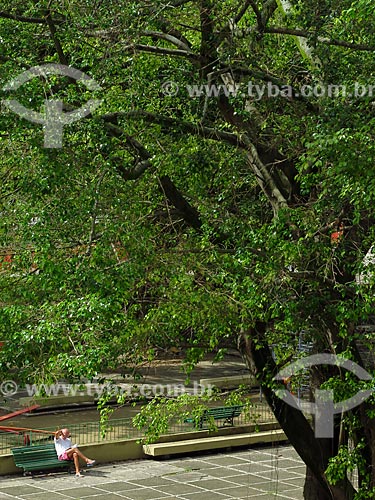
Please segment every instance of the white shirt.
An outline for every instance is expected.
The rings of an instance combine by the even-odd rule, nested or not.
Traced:
[[[58,457],[63,454],[64,451],[72,447],[71,440],[68,438],[64,439],[60,437],[59,439],[54,438],[54,442],[56,451]]]

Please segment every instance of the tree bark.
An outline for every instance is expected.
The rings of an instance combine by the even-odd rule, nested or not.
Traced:
[[[267,328],[266,324],[258,323],[254,329],[248,332],[243,332],[239,340],[238,347],[241,354],[252,374],[256,376],[261,385],[263,394],[290,443],[300,456],[307,467],[307,472],[304,491],[304,499],[309,500],[353,500],[355,493],[355,489],[347,479],[334,486],[329,484],[325,476],[325,471],[328,465],[328,460],[334,453],[337,447],[337,439],[319,439],[315,437],[312,427],[301,411],[289,405],[277,396],[270,385],[271,381],[264,378],[266,374],[273,378],[277,373],[277,367],[268,346],[264,345],[264,337]]]
[[[178,209],[186,223],[195,229],[200,231],[202,224],[198,211],[191,205],[176,187],[172,181],[169,176],[165,175],[160,178],[160,182],[163,192],[168,200],[174,207]]]
[[[308,466],[306,469],[306,473],[303,494],[305,500],[332,500],[331,492],[327,492],[326,488],[322,487],[322,486],[311,469]]]

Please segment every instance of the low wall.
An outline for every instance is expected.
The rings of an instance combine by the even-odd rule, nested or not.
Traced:
[[[80,447],[84,454],[95,459],[98,464],[135,459],[145,458],[145,454],[143,453],[142,444],[137,442],[137,439],[128,439],[124,440],[81,446]],[[0,456],[0,475],[5,475],[18,473],[22,473],[22,469],[15,466],[14,460],[12,454],[8,454]]]
[[[90,445],[80,446],[80,448],[86,455],[95,459],[97,464],[146,458],[150,458],[143,452],[142,443],[137,439],[125,439],[127,440],[111,441]],[[221,428],[217,431],[208,431],[208,430],[167,435],[162,436],[158,441],[160,443],[196,439],[210,437],[236,435],[251,433],[276,429],[279,429],[279,425],[274,422],[272,423],[262,424],[258,426],[251,425]],[[16,467],[14,461],[12,454],[0,456],[0,475],[18,474],[22,474],[22,470]]]

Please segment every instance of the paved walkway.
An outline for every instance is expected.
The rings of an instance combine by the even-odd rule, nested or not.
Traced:
[[[185,456],[166,460],[135,460],[110,464],[101,464],[91,469],[85,470],[85,477],[79,478],[62,472],[24,477],[20,475],[0,477],[0,500],[22,499],[27,500],[66,500],[70,499],[105,500],[117,500],[121,499],[136,500],[176,499],[187,500],[254,499],[264,500],[279,499],[301,500],[305,469],[304,465],[291,447],[279,445],[272,448],[262,447],[243,449],[236,451]]]

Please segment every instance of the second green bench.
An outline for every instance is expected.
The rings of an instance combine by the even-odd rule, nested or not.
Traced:
[[[211,420],[223,420],[223,426],[227,425],[230,426],[234,426],[234,418],[240,416],[242,411],[243,407],[242,405],[235,405],[231,406],[227,406],[210,408],[204,411],[204,413],[199,417],[198,421],[192,417],[185,419],[185,422],[195,424],[200,430],[207,423]]]

